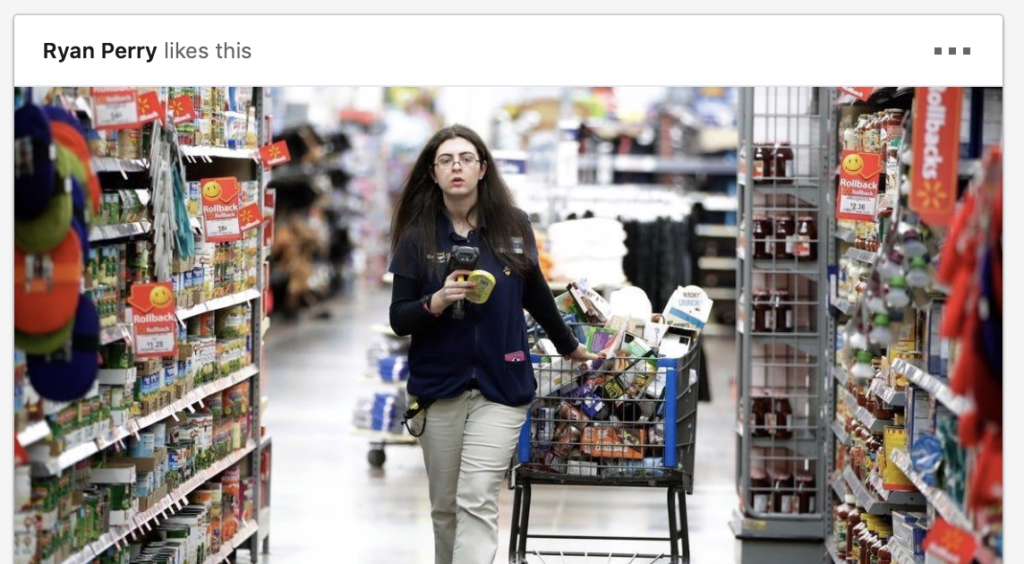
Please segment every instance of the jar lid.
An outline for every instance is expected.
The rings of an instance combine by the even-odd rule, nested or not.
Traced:
[[[870,363],[872,361],[873,357],[870,351],[865,350],[857,351],[857,361],[860,362]]]
[[[877,314],[874,319],[874,324],[877,326],[888,326],[890,323],[890,319],[888,315],[884,314]]]
[[[803,215],[799,216],[799,221],[804,222],[813,222],[817,219],[813,216],[809,215]]]

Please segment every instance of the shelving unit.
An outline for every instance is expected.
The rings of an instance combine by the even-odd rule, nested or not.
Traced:
[[[261,441],[261,409],[265,404],[260,384],[260,370],[265,332],[263,294],[266,250],[259,244],[254,287],[188,308],[179,308],[176,313],[181,322],[201,314],[244,303],[252,305],[250,356],[237,371],[189,389],[182,386],[161,389],[160,401],[141,407],[146,414],[127,419],[115,418],[74,427],[55,443],[49,440],[51,429],[48,421],[33,422],[16,436],[28,452],[32,479],[46,480],[69,470],[85,460],[112,447],[122,450],[130,438],[168,418],[178,419],[205,406],[210,397],[243,382],[249,383],[246,417],[251,417],[251,434],[240,439],[244,446],[199,472],[141,512],[128,510],[121,525],[114,524],[96,540],[81,548],[56,564],[90,564],[111,547],[125,548],[133,541],[150,532],[152,525],[174,514],[186,504],[186,496],[227,469],[241,462],[242,475],[256,477],[250,490],[254,513],[269,523],[269,508],[260,507],[261,491],[261,451],[269,445]],[[263,205],[268,172],[264,170],[257,150],[207,147],[180,147],[185,182],[214,177],[233,176],[242,181],[255,181],[259,187],[255,200]],[[135,190],[144,208],[151,205],[150,196],[158,187],[150,172],[170,165],[171,146],[167,131],[162,131],[164,153],[153,153],[156,160],[92,157],[91,163],[104,189]],[[89,240],[96,247],[134,239],[143,240],[153,236],[154,224],[149,219],[132,222],[89,226]],[[255,564],[259,556],[259,524],[257,520],[241,523],[235,536],[226,540],[218,551],[207,556],[202,564],[219,564],[230,559],[237,548],[248,547],[251,561]],[[267,93],[263,88],[253,88],[252,105],[257,142],[264,145],[269,136],[265,129],[264,109]],[[129,323],[121,321],[100,329],[98,343],[103,346],[124,340],[131,346],[134,331]],[[134,379],[136,367],[126,369],[100,369],[100,384],[122,386]],[[42,401],[44,416],[52,418],[72,404]],[[202,236],[201,223],[192,217],[192,227]],[[254,228],[256,239],[263,241],[261,225]],[[95,385],[86,399],[98,394]],[[62,552],[73,545],[61,545]]]
[[[925,365],[925,358],[938,346],[933,314],[942,315],[938,300],[949,294],[932,280],[926,291],[907,290],[914,297],[906,309],[888,317],[897,321],[900,332],[892,342],[868,334],[880,322],[864,303],[868,296],[877,296],[883,284],[886,293],[900,287],[890,274],[881,274],[881,266],[891,267],[891,252],[905,252],[910,230],[924,233],[929,276],[934,277],[933,267],[945,260],[943,230],[931,229],[925,216],[907,212],[914,191],[912,162],[914,140],[912,124],[921,118],[914,89],[881,88],[866,102],[834,110],[836,126],[866,111],[869,116],[900,116],[899,112],[877,114],[878,110],[893,108],[903,111],[898,133],[888,128],[880,147],[872,141],[864,151],[882,153],[880,208],[873,220],[840,228],[833,215],[828,226],[829,256],[835,277],[829,281],[839,289],[832,297],[835,318],[830,319],[828,333],[836,348],[830,355],[834,363],[840,355],[850,362],[857,351],[870,349],[877,376],[862,384],[882,411],[894,410],[895,420],[881,420],[856,402],[856,397],[847,390],[847,375],[838,365],[829,384],[832,399],[825,413],[834,420],[839,407],[846,405],[845,412],[874,435],[873,444],[845,434],[843,422],[835,419],[827,450],[846,461],[846,466],[830,472],[841,476],[846,488],[836,488],[832,506],[843,503],[844,492],[853,494],[859,506],[874,515],[887,516],[894,511],[911,511],[926,515],[925,526],[930,527],[939,518],[975,537],[980,547],[973,558],[980,562],[1001,562],[1000,558],[984,544],[986,531],[976,531],[969,515],[943,489],[929,486],[911,462],[908,451],[920,432],[941,437],[952,428],[950,419],[973,411],[971,399],[953,393],[946,379],[934,376],[915,364]],[[888,491],[882,486],[881,470],[874,470],[866,480],[859,480],[850,464],[854,449],[875,449],[884,438],[884,450],[877,450],[887,478],[912,491]],[[944,454],[938,481],[944,480],[944,472],[963,472],[971,479],[971,449],[943,443],[944,451],[962,450],[958,455]],[[861,137],[850,138],[850,131],[832,131],[829,169],[834,171],[837,192],[841,143],[857,144]],[[893,561],[899,564],[923,564],[900,544],[912,542],[895,530],[898,542],[891,543]],[[960,176],[982,169],[973,158],[960,161]],[[973,128],[982,107],[971,107],[972,147],[981,127]],[[864,237],[877,252],[852,246]],[[889,474],[898,469],[909,481]],[[860,296],[856,303],[849,303],[851,293]],[[910,259],[905,259],[901,268],[907,272]],[[909,382],[905,389],[894,387],[903,385],[900,376]],[[849,449],[845,454],[835,452],[844,446]],[[963,155],[965,146],[953,145]],[[844,331],[845,320],[852,322]]]
[[[754,215],[812,216],[819,226],[827,223],[825,162],[827,157],[827,96],[815,88],[741,88],[740,109],[739,210],[739,242],[735,261],[722,267],[736,266],[736,295],[744,297],[736,303],[742,323],[737,323],[738,422],[769,421],[767,414],[775,413],[774,421],[780,420],[779,407],[784,401],[792,412],[793,434],[786,439],[755,437],[751,425],[737,425],[737,488],[741,501],[732,531],[743,542],[738,562],[795,561],[793,555],[816,544],[818,557],[825,553],[824,499],[830,487],[820,443],[833,433],[819,415],[825,381],[831,380],[825,333],[827,310],[826,276],[826,257],[824,251],[798,258],[772,255],[770,259],[755,258],[755,236],[773,249],[787,246],[785,242],[777,244],[773,222],[769,235],[754,234]],[[752,475],[754,468],[764,472],[805,473],[812,475],[817,489],[810,513],[790,514],[755,511],[752,500],[755,490]],[[788,140],[793,150],[788,177],[776,177],[760,168],[755,176],[754,146]],[[779,300],[791,313],[771,314],[772,324],[763,330],[755,319],[754,290],[759,288],[786,289],[790,294]],[[821,229],[817,238],[808,238],[808,244],[818,248],[827,230]],[[775,319],[788,324],[787,330],[774,326]]]

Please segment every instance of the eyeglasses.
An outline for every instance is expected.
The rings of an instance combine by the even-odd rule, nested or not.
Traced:
[[[479,160],[477,156],[471,153],[462,153],[457,160],[451,155],[445,154],[440,156],[434,164],[434,166],[443,168],[444,169],[451,169],[457,161],[460,163],[462,167],[469,168],[483,161]]]

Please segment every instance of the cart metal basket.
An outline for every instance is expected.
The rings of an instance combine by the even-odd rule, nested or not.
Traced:
[[[700,344],[694,338],[685,354],[678,358],[657,357],[652,350],[641,355],[617,356],[596,364],[568,362],[558,357],[532,356],[539,391],[521,432],[516,466],[513,475],[514,502],[509,561],[516,564],[526,563],[529,556],[542,556],[623,558],[641,562],[656,562],[663,558],[674,564],[690,562],[685,496],[693,491]],[[528,532],[532,485],[536,484],[635,487],[663,487],[667,489],[670,537],[649,538],[601,536],[538,535]],[[631,554],[527,551],[527,539],[658,541],[671,543],[667,554]]]

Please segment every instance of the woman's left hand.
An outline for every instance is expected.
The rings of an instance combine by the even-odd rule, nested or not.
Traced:
[[[563,356],[564,360],[580,361],[593,360],[598,358],[598,355],[589,352],[583,344],[579,344],[576,349],[567,355]]]

